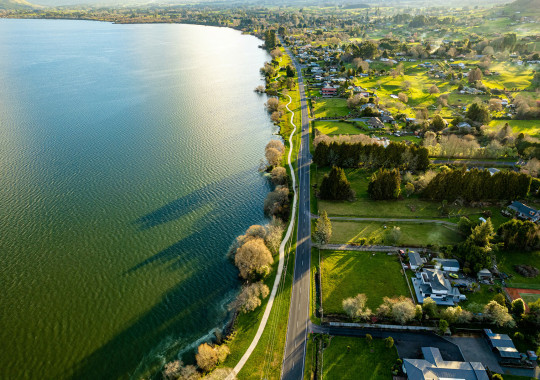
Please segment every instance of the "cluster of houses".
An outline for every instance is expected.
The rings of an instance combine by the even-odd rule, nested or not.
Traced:
[[[409,359],[407,358],[403,359],[403,364],[402,368],[408,379],[413,380],[457,379],[470,380],[487,380],[491,379],[491,372],[480,362],[456,361],[444,360],[439,349],[435,347],[421,347],[422,358]],[[511,338],[506,334],[499,334],[495,333],[490,329],[483,329],[483,335],[488,345],[501,365],[512,366],[519,366],[525,361],[535,362],[538,358],[534,352],[530,351],[526,354],[522,354],[518,352],[513,343]]]
[[[419,252],[411,251],[409,254],[409,268],[415,272],[415,276],[412,281],[418,302],[422,304],[428,296],[435,301],[437,305],[446,306],[453,306],[466,299],[466,296],[460,292],[458,288],[452,285],[450,278],[459,279],[458,273],[460,269],[460,265],[458,261],[454,259],[449,259],[435,258],[431,265],[427,265],[427,260],[420,256]],[[488,269],[484,269],[478,273],[478,281],[489,282],[492,280],[492,274]]]

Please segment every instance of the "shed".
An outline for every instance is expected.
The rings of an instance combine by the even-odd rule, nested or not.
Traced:
[[[485,268],[483,269],[477,273],[477,276],[479,281],[486,280],[491,280],[493,276],[491,272],[487,269]]]
[[[422,266],[424,262],[418,253],[414,251],[410,251],[409,254],[409,264],[411,269],[414,270],[415,270]]]

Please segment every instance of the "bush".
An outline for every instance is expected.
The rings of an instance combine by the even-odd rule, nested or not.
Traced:
[[[390,337],[392,336],[388,337],[384,339],[385,345],[388,348],[392,348],[394,345],[394,341],[392,337]]]

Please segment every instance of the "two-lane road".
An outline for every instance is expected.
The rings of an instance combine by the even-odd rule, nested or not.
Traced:
[[[304,364],[309,317],[310,279],[311,237],[310,210],[310,164],[311,158],[309,148],[309,123],[308,110],[301,69],[288,48],[285,49],[295,64],[298,75],[298,82],[301,100],[301,141],[298,159],[299,197],[299,203],[297,231],[297,242],[293,284],[284,357],[282,371],[282,380],[299,380],[303,378]]]

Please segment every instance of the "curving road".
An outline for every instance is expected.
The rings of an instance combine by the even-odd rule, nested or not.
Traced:
[[[303,378],[306,341],[308,331],[309,313],[310,281],[311,238],[310,209],[310,168],[311,156],[309,150],[309,123],[308,110],[301,69],[289,49],[284,48],[293,61],[298,74],[298,82],[301,100],[301,124],[302,128],[300,149],[298,157],[299,203],[297,233],[297,242],[294,271],[293,286],[291,294],[287,334],[281,378],[285,380],[299,380]]]

